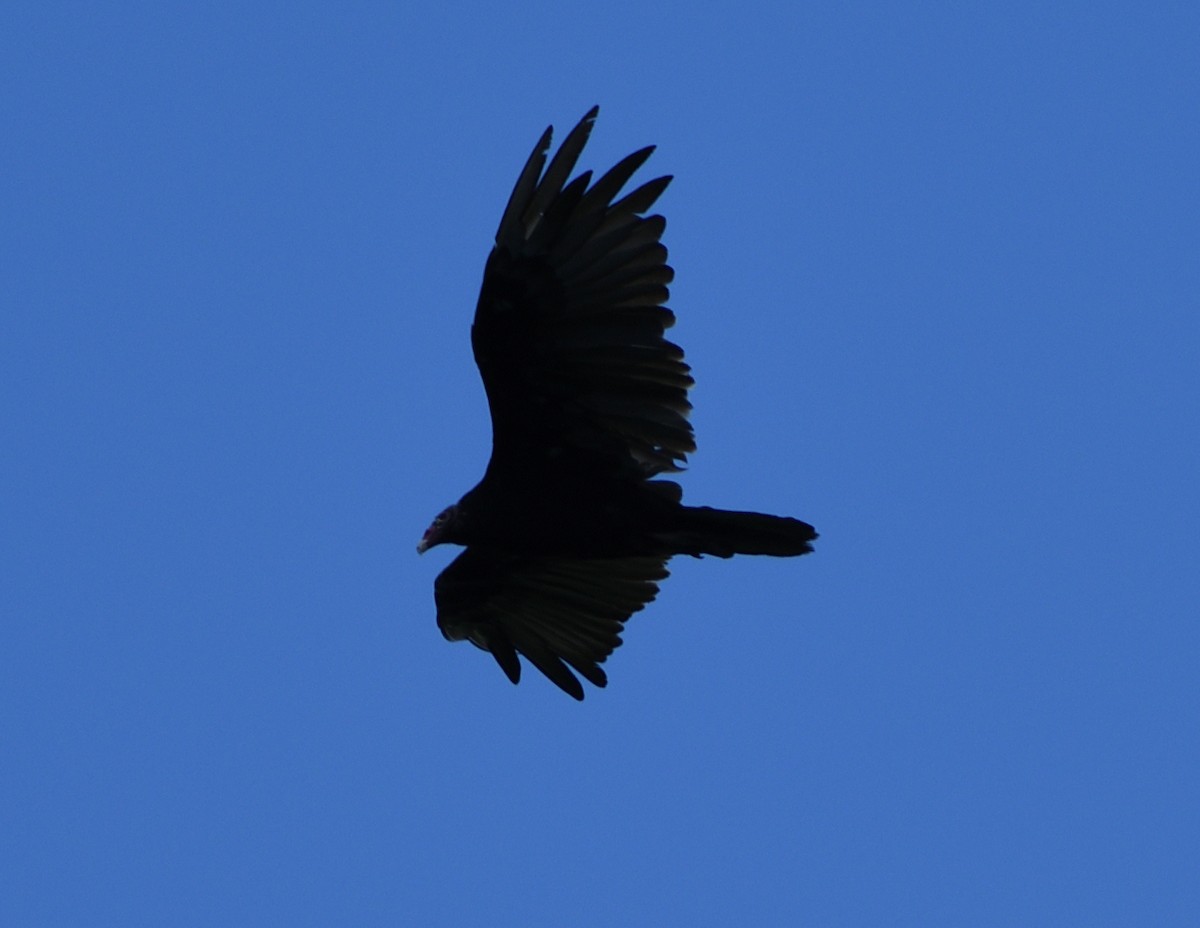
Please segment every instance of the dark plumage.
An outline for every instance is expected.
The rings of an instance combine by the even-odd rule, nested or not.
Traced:
[[[522,171],[504,212],[486,268],[471,334],[473,350],[487,392],[493,427],[493,452],[482,482],[436,518],[417,548],[421,552],[444,541],[467,546],[434,583],[439,626],[447,640],[468,640],[491,653],[512,682],[520,680],[520,653],[563,690],[580,700],[584,690],[572,670],[598,687],[608,682],[600,665],[619,644],[624,621],[654,599],[670,557],[677,555],[808,554],[816,534],[811,526],[793,518],[683,506],[680,486],[657,475],[679,471],[694,446],[687,393],[693,382],[681,348],[663,337],[675,317],[664,305],[673,275],[661,239],[664,217],[646,214],[672,178],[653,179],[617,200],[619,192],[654,150],[650,146],[629,155],[593,184],[588,171],[567,182],[598,114],[594,106],[568,136],[546,166],[552,130],[547,128]]]

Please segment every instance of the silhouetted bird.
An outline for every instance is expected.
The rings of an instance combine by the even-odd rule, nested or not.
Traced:
[[[435,581],[437,622],[447,640],[466,640],[491,653],[513,684],[520,680],[520,653],[573,698],[583,699],[583,688],[569,667],[600,688],[608,681],[600,665],[618,645],[625,620],[653,600],[673,554],[800,556],[812,550],[813,527],[797,519],[682,505],[680,485],[657,475],[678,470],[695,447],[687,393],[693,382],[681,348],[663,337],[675,318],[664,305],[673,276],[661,238],[666,223],[661,215],[645,215],[672,179],[660,176],[617,200],[620,190],[654,150],[649,146],[625,158],[593,184],[588,171],[567,182],[599,111],[594,107],[581,119],[546,167],[552,129],[546,129],[522,171],[502,216],[485,272],[471,332],[473,350],[489,401],[493,430],[492,456],[481,483],[436,517],[418,545],[419,552],[445,541],[467,547]]]

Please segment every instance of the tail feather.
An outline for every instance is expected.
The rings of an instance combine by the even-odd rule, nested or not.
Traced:
[[[708,507],[680,507],[676,528],[662,536],[663,540],[673,545],[676,553],[698,556],[704,554],[727,558],[737,554],[783,556],[797,556],[812,552],[811,542],[818,537],[812,526],[798,519],[751,512],[721,510]]]

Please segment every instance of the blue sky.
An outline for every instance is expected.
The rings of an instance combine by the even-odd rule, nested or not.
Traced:
[[[1200,16],[1192,3],[782,4],[475,5],[333,4],[10,4],[0,18],[0,431],[0,923],[7,925],[948,925],[1193,925],[1200,903],[1198,555],[1200,444]],[[488,414],[467,339],[483,261],[514,177],[546,123],[565,131],[595,102],[602,113],[581,166],[601,169],[648,142],[660,146],[642,176],[677,175],[665,198],[678,339],[694,368],[698,451],[683,482],[689,502],[796,514],[821,530],[817,553],[803,559],[676,560],[658,602],[631,622],[605,689],[576,704],[534,673],[514,689],[484,653],[441,640],[431,587],[452,551],[413,552],[429,519],[478,480],[489,454]]]

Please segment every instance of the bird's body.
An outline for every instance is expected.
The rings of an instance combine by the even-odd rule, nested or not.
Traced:
[[[592,185],[590,171],[567,183],[598,111],[592,108],[545,167],[551,130],[547,130],[525,166],[503,215],[486,270],[472,330],[472,347],[487,392],[493,425],[493,454],[481,482],[431,524],[417,550],[448,541],[468,547],[435,583],[439,625],[447,639],[466,639],[491,652],[513,682],[520,680],[519,651],[567,693],[581,700],[584,691],[568,666],[599,687],[607,683],[600,665],[618,644],[624,621],[654,598],[671,555],[767,554],[789,556],[807,553],[816,534],[807,523],[784,517],[683,506],[680,485],[659,475],[678,470],[695,446],[688,418],[691,377],[681,349],[663,337],[675,317],[664,304],[672,276],[660,238],[666,222],[659,216],[644,216],[671,178],[654,179],[619,200],[613,199],[653,149],[643,149],[627,157]]]

